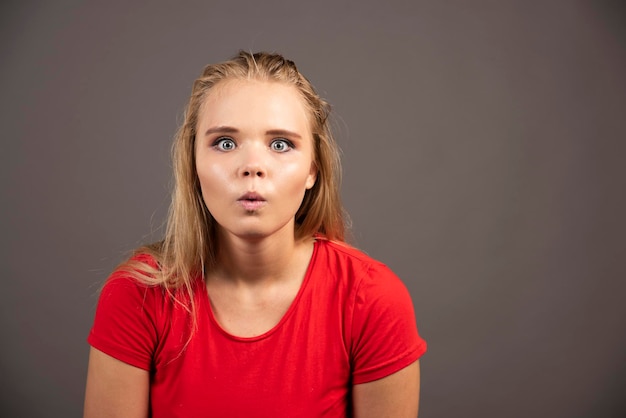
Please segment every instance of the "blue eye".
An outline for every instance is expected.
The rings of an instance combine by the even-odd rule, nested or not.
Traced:
[[[222,137],[217,139],[213,145],[213,146],[222,151],[229,151],[233,150],[236,146],[235,142],[230,138],[224,137]]]
[[[288,140],[284,139],[277,139],[273,141],[272,141],[270,145],[270,148],[274,151],[282,153],[282,152],[286,152],[293,148],[293,145]]]

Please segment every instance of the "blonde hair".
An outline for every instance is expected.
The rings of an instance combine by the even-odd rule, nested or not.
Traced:
[[[240,79],[276,82],[294,86],[299,92],[308,111],[314,142],[314,161],[318,169],[316,184],[306,192],[303,201],[295,216],[295,238],[299,240],[319,234],[331,240],[344,241],[345,216],[339,194],[341,169],[338,148],[329,128],[330,105],[317,94],[311,84],[297,69],[295,64],[280,55],[262,52],[253,54],[241,50],[238,55],[227,61],[205,67],[200,77],[194,82],[191,95],[184,116],[184,121],[175,138],[172,149],[174,185],[164,240],[156,244],[136,249],[135,254],[149,254],[157,264],[147,264],[134,256],[119,267],[145,284],[160,285],[181,304],[194,311],[192,281],[215,267],[217,255],[216,238],[216,223],[205,204],[201,192],[195,165],[195,142],[199,114],[206,97],[214,86],[226,80]],[[186,304],[176,295],[181,289],[189,298]]]

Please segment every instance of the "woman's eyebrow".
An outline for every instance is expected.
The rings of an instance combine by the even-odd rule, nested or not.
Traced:
[[[274,130],[268,130],[265,135],[283,136],[297,138],[297,139],[301,139],[301,135],[295,132],[289,131],[287,130],[278,129]]]
[[[206,130],[205,136],[207,136],[218,133],[222,134],[231,133],[238,133],[239,131],[238,129],[233,127],[227,126],[215,126],[217,127],[212,127]],[[301,135],[295,132],[287,130],[281,129],[274,129],[266,131],[266,135],[292,137],[290,138],[302,139]]]
[[[210,128],[205,132],[205,136],[208,136],[217,133],[235,133],[239,132],[236,128],[228,126],[218,126]]]

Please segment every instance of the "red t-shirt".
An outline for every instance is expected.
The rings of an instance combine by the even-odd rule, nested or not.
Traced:
[[[152,417],[247,417],[350,417],[350,386],[385,377],[413,363],[426,351],[426,343],[418,335],[411,298],[402,282],[385,265],[346,245],[317,238],[311,261],[299,292],[286,313],[276,326],[264,334],[253,338],[236,337],[224,331],[214,318],[203,279],[199,277],[193,282],[197,311],[197,330],[189,341],[191,322],[188,312],[168,296],[162,288],[142,285],[121,271],[114,272],[102,289],[93,327],[87,340],[93,347],[128,364],[151,371],[150,400]]]

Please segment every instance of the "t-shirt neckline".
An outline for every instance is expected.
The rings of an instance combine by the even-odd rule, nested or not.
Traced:
[[[320,245],[320,240],[316,238],[313,244],[314,245],[312,254],[306,270],[304,278],[296,295],[287,310],[278,323],[267,331],[257,336],[249,337],[245,337],[234,335],[224,329],[219,323],[215,317],[206,286],[203,280],[201,280],[203,291],[203,295],[202,300],[206,307],[207,312],[211,325],[217,329],[221,333],[229,339],[234,341],[250,343],[266,339],[277,332],[289,318],[297,308],[301,299],[307,288],[312,276]]]

